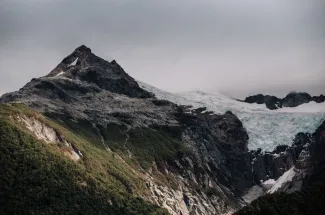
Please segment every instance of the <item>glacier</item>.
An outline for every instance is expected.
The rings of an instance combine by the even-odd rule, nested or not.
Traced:
[[[206,107],[208,111],[212,111],[215,113],[222,114],[228,111],[233,112],[242,122],[249,136],[248,150],[256,150],[260,148],[264,151],[273,151],[277,145],[291,145],[297,133],[301,132],[308,133],[313,133],[317,128],[325,119],[325,103],[318,103],[312,102],[292,108],[288,108],[288,107],[275,110],[270,110],[263,104],[248,104],[218,93],[210,93],[199,91],[193,91],[173,94],[159,89],[145,83],[138,81],[139,86],[144,89],[155,94],[157,98],[170,101],[179,105],[191,105],[193,108]]]

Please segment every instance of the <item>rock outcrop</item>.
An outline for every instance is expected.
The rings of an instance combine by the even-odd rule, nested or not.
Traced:
[[[18,115],[14,117],[16,118],[18,122],[22,123],[24,127],[25,127],[32,133],[38,138],[36,139],[42,140],[49,144],[61,145],[60,150],[64,155],[65,155],[72,159],[72,160],[77,161],[81,159],[83,155],[82,154],[78,148],[77,148],[66,140],[63,135],[62,135],[57,131],[53,128],[38,119],[34,117],[30,117],[23,115]]]
[[[252,96],[246,97],[244,101],[244,102],[249,103],[265,104],[268,109],[273,110],[284,107],[296,107],[302,104],[307,103],[313,101],[317,103],[322,103],[325,101],[325,97],[324,95],[316,96],[312,96],[307,93],[301,92],[299,93],[293,92],[291,93],[290,93],[285,97],[281,99],[274,96],[259,94]]]

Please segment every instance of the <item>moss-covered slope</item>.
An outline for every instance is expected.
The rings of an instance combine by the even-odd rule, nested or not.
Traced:
[[[137,197],[145,193],[144,184],[139,175],[135,175],[125,163],[118,159],[110,152],[101,148],[97,144],[92,144],[68,130],[21,105],[0,105],[0,208],[1,214],[167,214],[166,211]],[[15,120],[15,116],[20,114],[35,117],[52,126],[70,142],[76,145],[83,152],[84,156],[81,161],[76,162],[62,154],[62,146],[54,144],[46,144],[43,140],[38,140],[19,123]]]

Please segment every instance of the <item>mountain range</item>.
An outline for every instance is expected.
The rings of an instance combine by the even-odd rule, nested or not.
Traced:
[[[325,143],[325,99],[323,95],[313,96],[306,93],[291,92],[283,99],[272,96],[259,94],[240,101],[220,94],[195,91],[178,94],[169,93],[132,78],[115,60],[109,62],[95,55],[90,49],[82,44],[45,76],[33,79],[18,91],[5,94],[0,98],[0,161],[2,172],[0,176],[0,210],[5,214],[186,214],[322,214],[324,197],[323,190]]]

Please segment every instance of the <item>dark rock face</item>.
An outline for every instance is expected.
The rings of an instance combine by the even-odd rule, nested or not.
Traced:
[[[241,122],[235,115],[230,112],[227,112],[223,115],[208,115],[204,113],[199,113],[206,109],[203,108],[192,110],[195,115],[180,110],[176,115],[178,121],[187,128],[186,133],[194,138],[193,146],[199,166],[197,168],[202,169],[202,172],[198,171],[197,179],[203,178],[205,170],[220,183],[232,189],[236,194],[241,195],[245,190],[253,185],[251,170],[251,163],[250,154],[247,148],[248,135],[243,127]]]
[[[309,167],[309,172],[306,178],[305,178],[303,186],[307,186],[313,182],[313,180],[317,180],[319,175],[319,173],[325,174],[325,124],[325,120],[318,128],[314,134],[313,132],[312,139],[312,140],[308,148],[309,155],[305,161],[309,161],[304,165]]]
[[[311,101],[312,101],[312,97],[307,93],[289,93],[286,97],[282,99],[282,103],[284,107],[296,107],[302,104],[307,103]]]
[[[138,98],[150,98],[155,96],[139,87],[137,82],[125,72],[121,66],[114,60],[110,63],[93,54],[89,48],[83,45],[78,48],[71,54],[67,57],[54,69],[46,77],[53,77],[61,73],[61,76],[76,80],[80,80],[86,82],[90,84],[94,84],[102,89],[108,90],[114,93],[123,94],[131,97]]]
[[[271,109],[272,110],[279,109],[277,108],[282,107],[281,99],[276,98],[278,97],[272,96],[267,95],[265,96],[261,94],[257,94],[259,95],[250,96],[245,99],[244,102],[250,103],[265,104],[267,108]]]
[[[294,93],[289,93],[285,98],[281,99],[274,96],[265,95],[259,94],[252,96],[246,97],[244,101],[244,102],[249,103],[265,104],[268,109],[273,110],[284,107],[296,107],[302,104],[311,102],[312,101],[319,103],[325,102],[325,96],[323,95],[317,96],[313,96],[313,97],[307,93],[300,93],[292,92]]]
[[[325,101],[325,96],[323,95],[319,95],[321,96],[314,96],[312,97],[312,101],[315,101],[317,103],[321,103]]]
[[[246,97],[244,101],[248,103],[252,103],[263,104],[265,103],[264,97],[265,96],[261,94],[257,94],[257,95]]]
[[[267,108],[271,109],[269,110],[274,110],[282,107],[281,101],[277,98],[278,97],[266,95],[264,98],[264,102]]]

